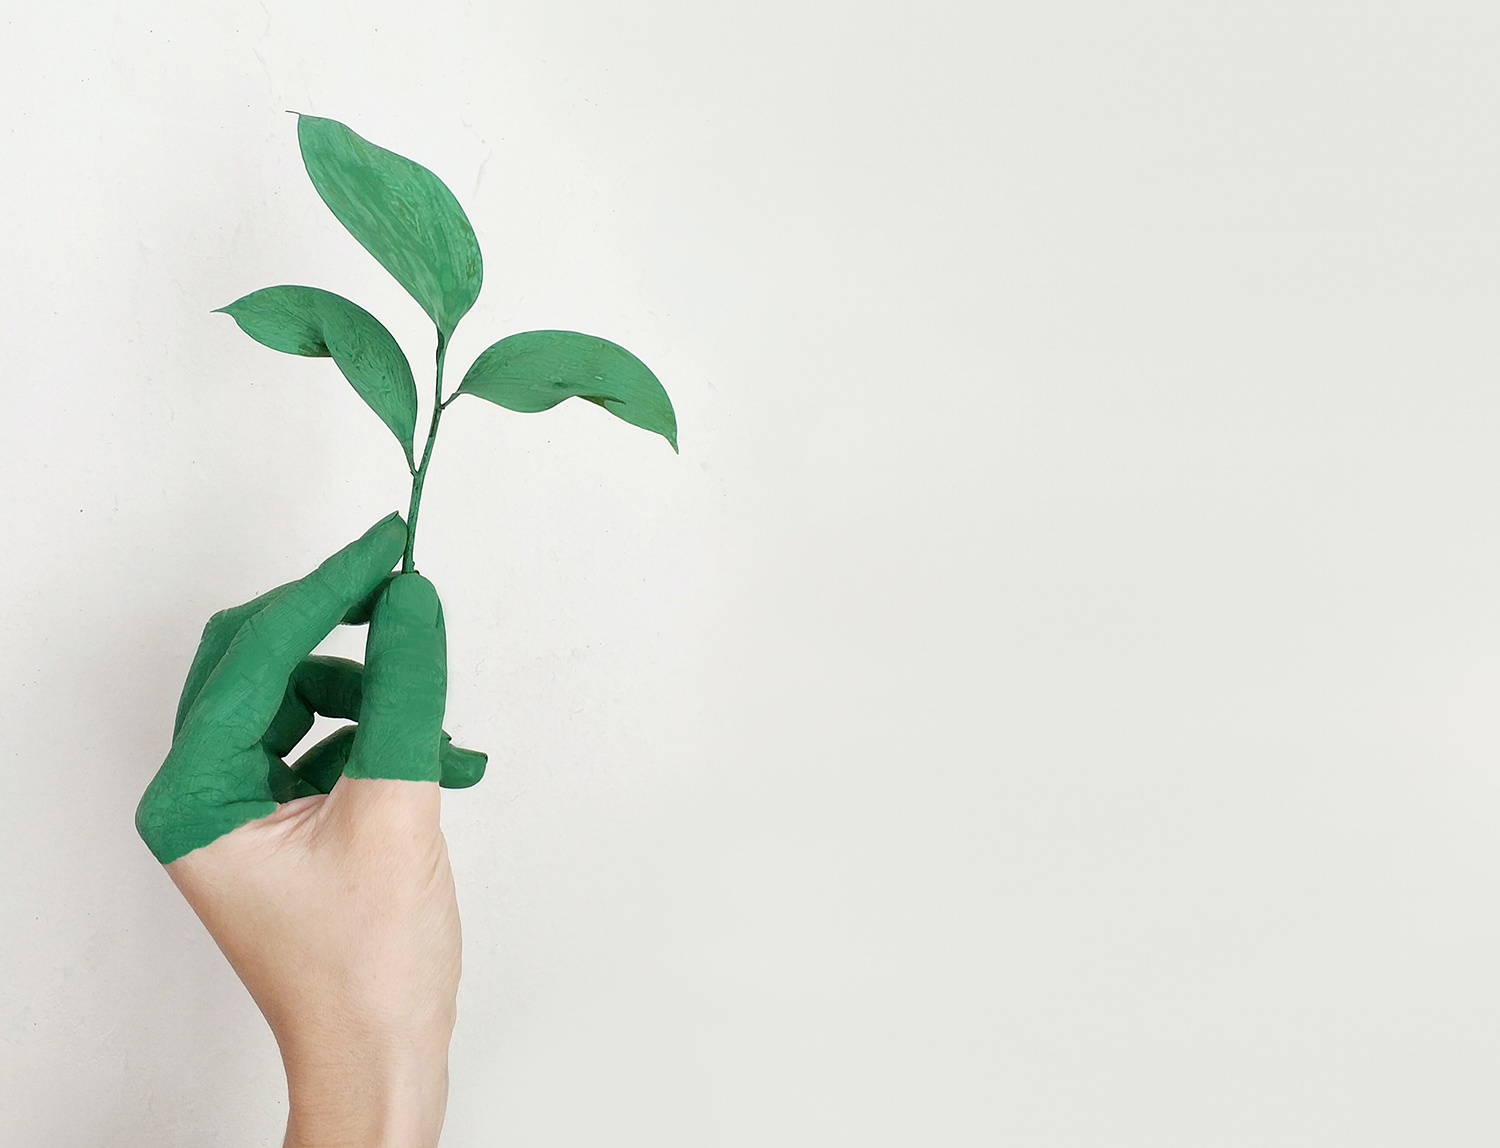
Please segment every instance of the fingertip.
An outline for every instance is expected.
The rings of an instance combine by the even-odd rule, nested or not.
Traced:
[[[347,600],[340,613],[341,617],[371,593],[389,573],[403,554],[407,536],[406,524],[397,513],[393,512],[371,526],[360,536],[326,559],[310,577],[301,580],[302,584],[321,583],[328,591]]]
[[[436,590],[432,583],[421,574],[413,572],[396,576],[391,581],[385,592],[383,599],[387,613],[407,622],[431,627],[437,625],[441,614],[441,609]]]
[[[484,776],[489,756],[482,751],[463,748],[453,744],[445,732],[440,753],[441,772],[440,781],[442,788],[453,789],[463,789],[477,784]]]
[[[361,540],[379,544],[382,550],[394,551],[390,564],[394,565],[395,559],[404,552],[407,539],[407,525],[398,512],[392,512],[365,532]]]

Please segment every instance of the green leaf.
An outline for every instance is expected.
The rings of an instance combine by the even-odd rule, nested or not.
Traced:
[[[677,425],[670,398],[654,374],[635,355],[608,340],[575,332],[543,330],[515,334],[493,344],[482,353],[468,371],[456,393],[473,394],[511,410],[530,413],[544,411],[573,396],[590,400],[627,422],[662,435],[677,450]]]
[[[319,195],[346,229],[395,277],[432,318],[445,341],[476,300],[482,284],[482,258],[473,229],[454,195],[434,173],[417,163],[368,142],[339,121],[300,114],[298,136],[305,167]]]
[[[393,432],[405,451],[409,466],[413,464],[413,443],[417,411],[417,396],[412,370],[397,341],[373,315],[338,294],[306,286],[280,285],[253,292],[216,311],[231,315],[245,332],[264,345],[283,352],[314,357],[331,357],[356,391]]]

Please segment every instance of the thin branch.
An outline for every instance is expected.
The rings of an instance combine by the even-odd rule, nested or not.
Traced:
[[[434,407],[428,435],[419,468],[414,473],[407,521],[408,535],[402,570],[403,574],[415,572],[414,551],[417,524],[423,485],[432,454],[440,420],[445,405],[442,400],[442,388],[443,372],[446,349],[446,340],[439,329],[436,354]]]

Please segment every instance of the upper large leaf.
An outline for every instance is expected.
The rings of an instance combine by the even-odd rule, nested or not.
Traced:
[[[426,167],[368,142],[339,121],[300,114],[297,133],[305,166],[320,196],[347,230],[395,277],[432,318],[445,340],[477,299],[482,283],[482,260],[475,234],[461,206],[446,185]]]
[[[515,334],[493,344],[481,354],[468,371],[457,392],[473,394],[519,413],[546,410],[575,395],[593,401],[623,420],[662,435],[677,451],[677,425],[670,398],[654,374],[635,355],[608,340],[575,332],[542,330]]]
[[[258,290],[218,310],[231,315],[245,332],[264,345],[288,353],[318,357],[332,357],[347,380],[397,437],[411,466],[417,409],[417,395],[412,371],[402,349],[387,329],[369,312],[337,294],[307,286],[281,285]]]

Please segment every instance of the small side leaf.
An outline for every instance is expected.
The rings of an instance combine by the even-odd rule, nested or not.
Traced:
[[[281,285],[258,290],[218,310],[233,317],[244,332],[259,342],[278,351],[313,357],[331,357],[355,390],[391,430],[405,452],[409,466],[413,464],[413,444],[417,411],[417,396],[412,370],[397,341],[373,315],[338,294],[307,286]]]
[[[511,410],[530,413],[547,410],[574,395],[592,401],[627,422],[662,435],[677,452],[677,425],[671,401],[658,379],[644,363],[621,346],[598,337],[567,331],[542,330],[515,334],[493,344],[476,359],[456,392],[476,395]]]
[[[305,167],[319,195],[342,224],[423,307],[446,340],[477,299],[482,284],[482,258],[472,226],[452,192],[433,172],[409,159],[372,144],[338,121],[300,114],[298,121],[298,136]]]

